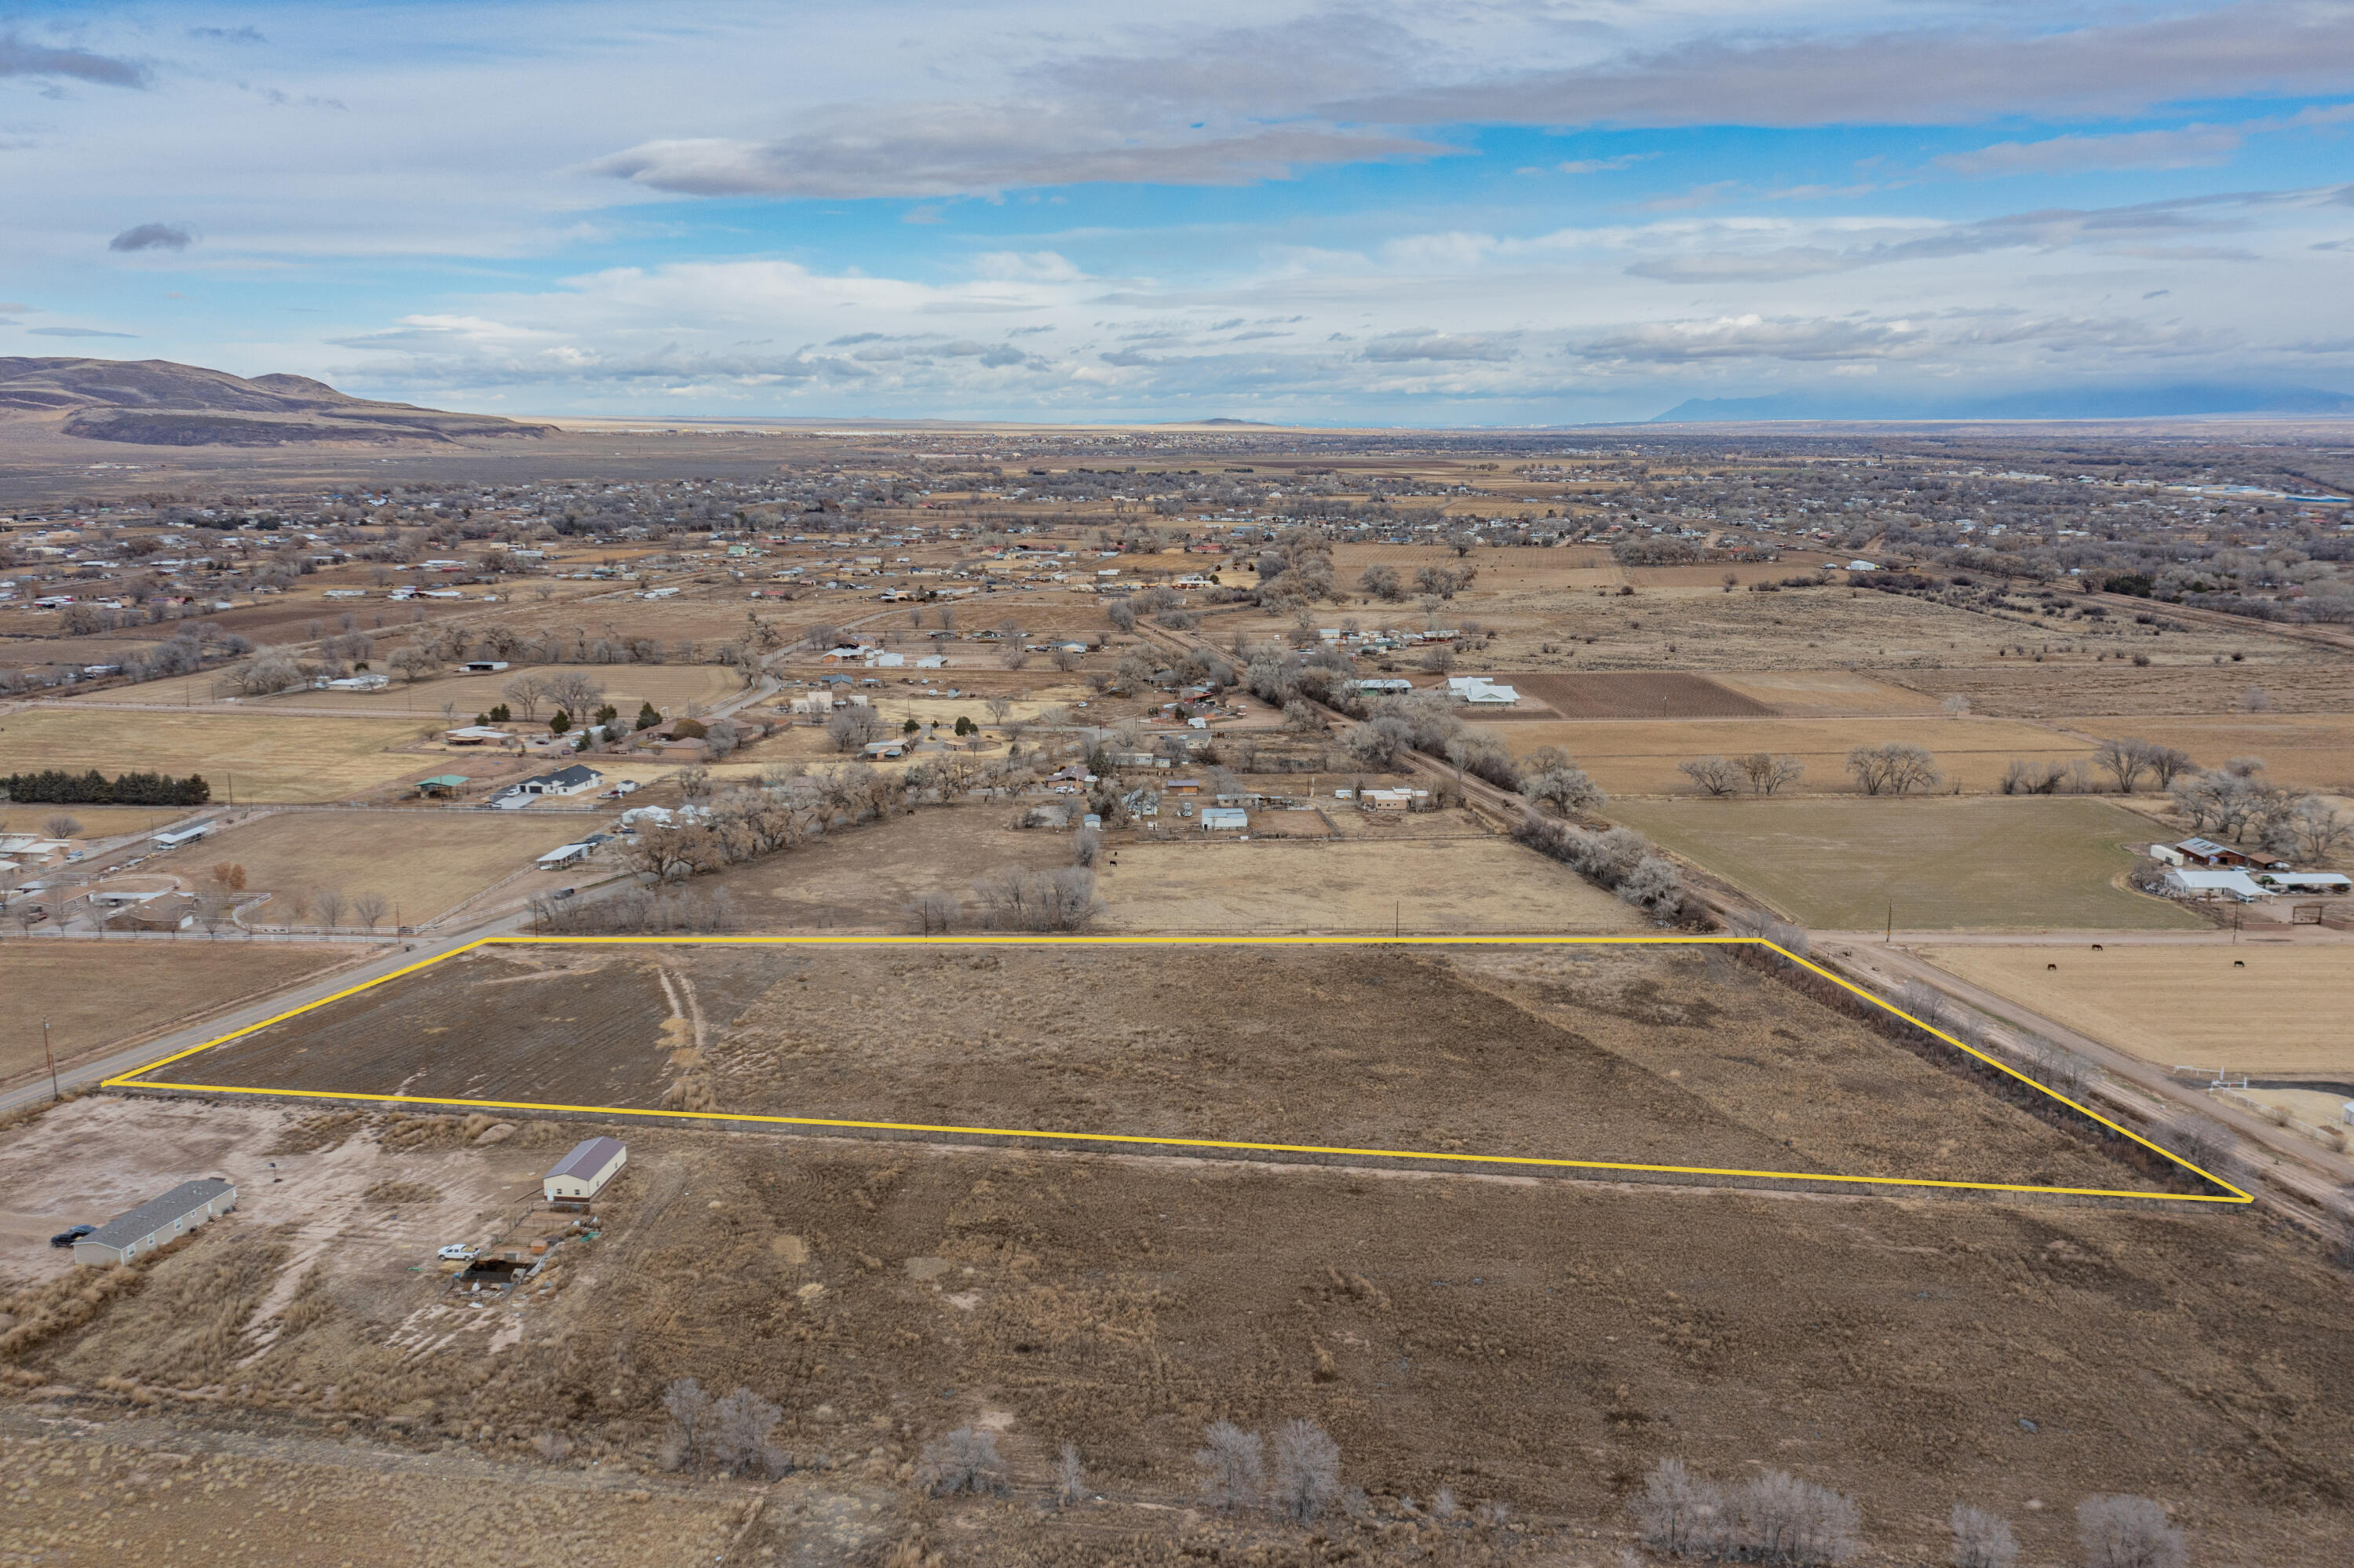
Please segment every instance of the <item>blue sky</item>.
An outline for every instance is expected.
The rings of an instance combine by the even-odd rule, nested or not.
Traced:
[[[175,358],[249,374],[294,370],[369,395],[512,412],[1154,419],[1224,416],[1327,423],[1527,424],[1645,418],[1686,398],[1799,392],[1914,404],[2051,388],[2221,381],[2354,390],[2354,0],[2201,3],[1684,3],[1050,5],[1043,0],[871,0],[860,5],[425,4],[19,5],[0,19],[0,354]]]

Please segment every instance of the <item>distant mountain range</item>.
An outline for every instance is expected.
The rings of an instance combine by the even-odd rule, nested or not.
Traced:
[[[2115,419],[2246,414],[2354,414],[2354,396],[2308,387],[2218,384],[2183,384],[2156,387],[2056,389],[1969,399],[1910,399],[1858,393],[1787,393],[1752,398],[1691,398],[1654,418],[1650,423],[1930,420]]]
[[[164,446],[276,446],[330,441],[374,443],[448,442],[465,437],[541,436],[557,433],[555,427],[353,397],[309,377],[278,373],[246,379],[220,371],[161,360],[119,361],[88,358],[0,357],[0,418],[61,416],[57,427],[66,435],[92,440]]]

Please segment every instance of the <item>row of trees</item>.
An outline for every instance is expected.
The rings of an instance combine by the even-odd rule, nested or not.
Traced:
[[[1773,1469],[1730,1486],[1691,1472],[1680,1457],[1661,1459],[1628,1506],[1645,1546],[1665,1556],[1686,1560],[1764,1563],[1808,1568],[1847,1563],[1862,1550],[1860,1511],[1850,1497]],[[2188,1558],[2187,1541],[2159,1503],[2137,1496],[2097,1496],[2084,1500],[2076,1513],[2084,1568],[2182,1568]],[[2015,1533],[2009,1521],[1986,1510],[1956,1502],[1948,1518],[1950,1568],[2012,1568],[2020,1556]]]
[[[1569,822],[1544,817],[1532,810],[1526,811],[1512,835],[1521,842],[1566,864],[1617,894],[1620,898],[1666,922],[1681,917],[1684,896],[1680,869],[1638,832],[1622,826],[1594,833]]]
[[[211,796],[208,783],[198,774],[180,779],[159,773],[133,772],[120,774],[111,780],[94,768],[80,774],[53,769],[0,777],[0,796],[21,802],[187,806],[206,804]]]
[[[1679,771],[1711,796],[1723,797],[1735,793],[1744,786],[1755,795],[1770,795],[1804,777],[1804,766],[1794,757],[1760,752],[1730,758],[1719,756],[1705,757],[1679,763]]]

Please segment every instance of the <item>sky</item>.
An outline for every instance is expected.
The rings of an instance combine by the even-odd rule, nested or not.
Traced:
[[[0,355],[167,358],[248,374],[294,371],[363,395],[504,413],[1147,421],[1218,417],[1331,425],[1520,426],[1644,419],[1683,401],[1791,394],[1900,408],[2025,393],[2220,383],[2354,390],[2354,0],[1511,0],[1167,3],[931,0],[654,5],[549,0],[219,5],[18,3],[0,13]]]

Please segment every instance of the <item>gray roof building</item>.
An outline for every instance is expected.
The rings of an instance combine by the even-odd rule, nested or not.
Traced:
[[[76,1263],[122,1264],[140,1254],[154,1250],[236,1207],[237,1193],[233,1183],[217,1177],[185,1181],[163,1194],[116,1217],[73,1245]]]

